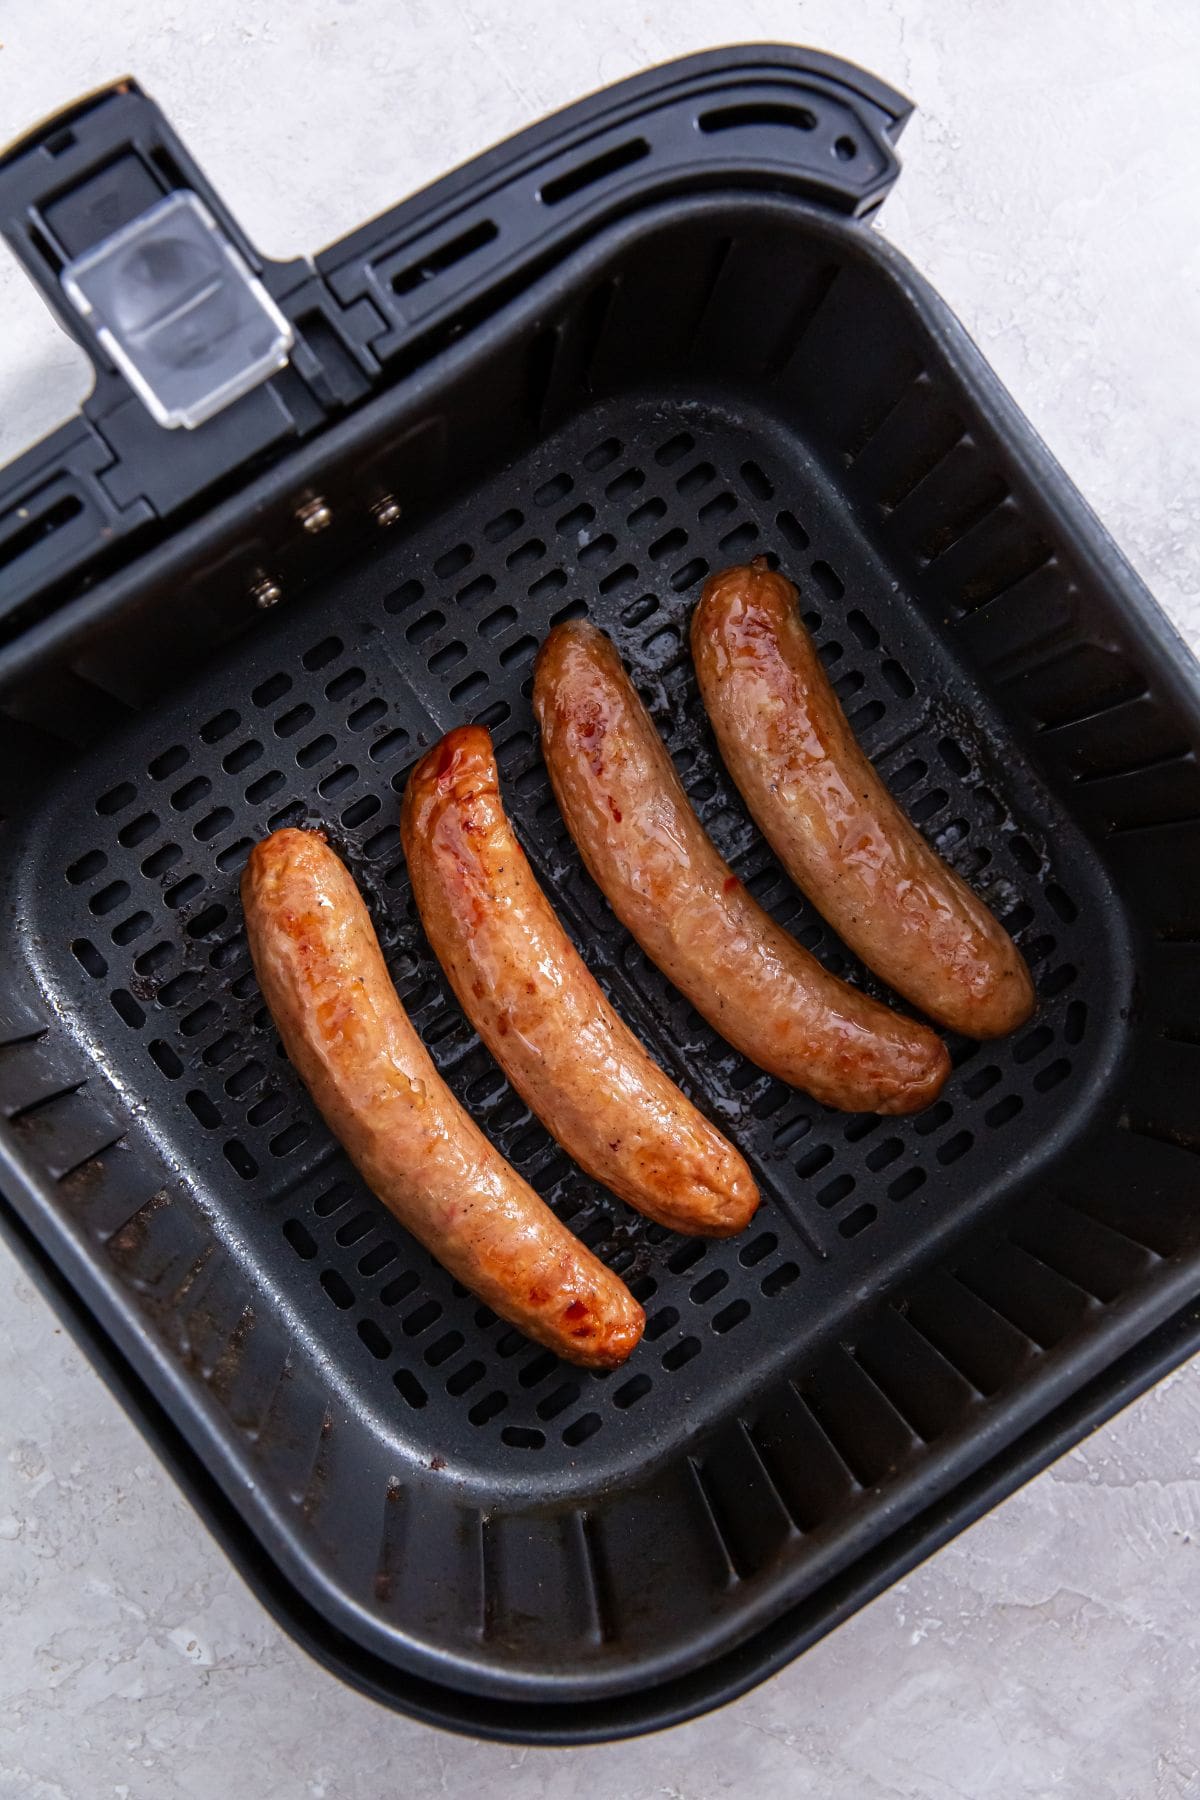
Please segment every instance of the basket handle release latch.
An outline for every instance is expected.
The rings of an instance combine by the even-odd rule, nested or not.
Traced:
[[[252,456],[309,434],[317,423],[368,392],[377,365],[365,346],[372,324],[339,307],[307,258],[275,263],[260,256],[153,101],[128,77],[74,104],[0,152],[0,232],[66,331],[85,348],[96,370],[96,384],[82,410],[115,464],[105,475],[110,496],[122,509],[141,502],[160,517]],[[159,434],[165,428],[193,440],[164,455]],[[333,341],[339,353],[322,358],[313,345]],[[306,320],[319,317],[322,328],[310,338]]]

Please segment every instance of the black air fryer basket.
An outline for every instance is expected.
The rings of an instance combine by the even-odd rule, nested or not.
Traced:
[[[852,66],[794,48],[748,47],[686,59],[599,95],[522,134],[308,262],[263,263],[150,101],[128,81],[78,104],[0,158],[0,221],[10,244],[97,365],[83,414],[0,474],[0,698],[4,780],[0,1134],[3,1226],[270,1608],[330,1668],[396,1708],[478,1734],[560,1743],[630,1734],[710,1708],[781,1665],[1200,1342],[1200,797],[1197,666],[938,298],[867,223],[893,181],[907,102]],[[852,723],[894,793],[1018,939],[1039,985],[1035,1020],[1002,1043],[951,1042],[955,1073],[936,1105],[908,1119],[833,1114],[737,1057],[642,958],[584,875],[549,792],[529,708],[533,653],[554,621],[587,613],[616,637],[716,842],[755,895],[832,969],[879,991],[775,867],[717,760],[686,653],[686,621],[707,572],[765,552],[790,574]],[[250,843],[285,822],[323,823],[367,893],[401,995],[450,1084],[507,1156],[646,1304],[646,1339],[622,1370],[581,1374],[503,1325],[408,1238],[356,1178],[284,1059],[249,964],[236,885]],[[749,1232],[727,1243],[680,1239],[630,1213],[573,1167],[514,1096],[462,1017],[417,927],[397,835],[399,792],[421,747],[468,718],[491,727],[514,820],[540,877],[622,1015],[752,1162],[766,1201]],[[194,430],[166,428],[100,330],[129,311],[80,313],[72,284],[168,199],[234,273],[237,299],[293,344]],[[183,344],[170,379],[202,380],[206,347]]]

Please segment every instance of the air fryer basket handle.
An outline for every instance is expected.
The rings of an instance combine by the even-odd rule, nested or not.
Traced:
[[[156,523],[170,521],[252,465],[262,467],[422,361],[613,219],[676,196],[735,187],[790,192],[856,219],[871,216],[899,173],[894,144],[912,109],[902,96],[847,62],[795,47],[758,45],[701,53],[622,82],[538,123],[351,234],[315,259],[278,263],[260,257],[153,101],[130,78],[79,101],[0,153],[0,231],[66,330],[85,346],[97,378],[80,416],[0,472],[0,632],[18,628],[31,602],[42,613],[100,570],[120,563]],[[78,263],[103,244],[122,244],[170,199],[190,213],[196,195],[201,245],[224,244],[289,346],[239,386],[228,383],[209,413],[166,416],[118,341],[79,300]]]
[[[307,259],[274,263],[261,257],[155,104],[127,77],[61,111],[0,153],[0,232],[65,330],[83,346],[95,368],[95,384],[79,416],[0,472],[0,564],[5,572],[0,615],[46,599],[47,591],[121,559],[134,532],[173,516],[244,465],[279,454],[369,391],[378,363],[363,346],[369,323],[359,312],[334,306]],[[109,246],[119,246],[172,201],[188,211],[193,234],[218,269],[232,269],[231,289],[259,294],[289,352],[276,357],[270,379],[255,378],[196,429],[165,431],[101,334],[99,319],[69,298],[66,276]],[[338,353],[319,357],[309,339],[316,321]],[[227,314],[211,314],[207,346],[219,345]],[[113,286],[117,304],[133,299],[127,277]],[[178,253],[163,232],[155,246],[169,256]],[[180,363],[187,363],[189,342],[178,344]]]
[[[0,154],[0,232],[67,332],[79,341],[94,363],[101,388],[114,376],[113,364],[64,292],[60,275],[65,265],[90,251],[175,190],[187,190],[199,197],[222,233],[256,276],[268,269],[157,106],[131,78],[125,78],[52,115]]]

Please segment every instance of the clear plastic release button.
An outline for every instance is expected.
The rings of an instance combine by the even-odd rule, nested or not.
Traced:
[[[63,290],[161,426],[195,428],[286,364],[294,339],[290,324],[195,193],[179,189],[62,269]]]

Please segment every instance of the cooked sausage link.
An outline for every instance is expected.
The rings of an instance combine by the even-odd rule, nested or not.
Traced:
[[[757,1187],[743,1159],[671,1082],[611,1007],[565,932],[532,871],[504,810],[490,737],[480,726],[454,729],[418,763],[405,789],[401,830],[413,890],[427,936],[468,1016],[518,1092],[560,1144],[589,1173],[646,1215],[677,1231],[725,1237],[744,1228],[758,1204]]]
[[[641,1336],[645,1315],[621,1281],[578,1241],[491,1145],[444,1085],[396,994],[364,903],[348,871],[319,832],[280,830],[254,847],[243,876],[241,891],[257,978],[290,1058],[324,1117],[373,1192],[454,1275],[504,1318],[564,1357],[588,1366],[613,1367],[627,1358]]]
[[[831,975],[760,908],[722,859],[692,810],[670,758],[611,643],[598,629],[579,621],[555,628],[541,650],[535,670],[534,706],[541,727],[543,751],[561,812],[593,878],[642,948],[719,1032],[756,1064],[826,1103],[846,1110],[897,1113],[918,1110],[935,1097],[950,1068],[945,1048],[928,1028],[895,1014]]]
[[[971,1037],[990,1038],[1010,1032],[1030,1017],[1036,1001],[1027,965],[1004,929],[966,884],[943,862],[896,804],[854,736],[800,614],[793,584],[759,559],[710,578],[692,620],[692,650],[700,688],[722,755],[754,818],[789,874],[861,960],[934,1021]]]

